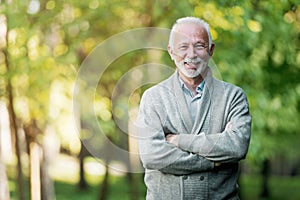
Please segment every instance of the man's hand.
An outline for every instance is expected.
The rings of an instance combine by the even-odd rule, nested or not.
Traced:
[[[173,134],[169,134],[167,135],[166,136],[166,141],[176,146],[178,146],[178,138],[179,140],[178,135]]]

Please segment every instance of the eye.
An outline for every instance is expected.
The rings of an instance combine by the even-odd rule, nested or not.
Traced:
[[[180,48],[178,49],[183,50],[185,50],[189,47],[186,45],[182,45],[178,47]]]
[[[202,44],[196,44],[194,47],[199,50],[202,50],[206,48],[206,46]]]

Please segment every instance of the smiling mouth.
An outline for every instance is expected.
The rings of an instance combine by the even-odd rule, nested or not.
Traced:
[[[187,62],[185,60],[184,65],[187,69],[197,69],[197,67],[198,63],[195,63]]]

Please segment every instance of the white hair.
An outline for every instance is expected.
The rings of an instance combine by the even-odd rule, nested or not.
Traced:
[[[208,23],[203,20],[199,18],[193,17],[184,17],[176,20],[176,21],[173,25],[170,34],[169,41],[169,45],[172,49],[173,47],[175,31],[178,25],[183,24],[195,24],[199,25],[205,29],[208,35],[209,43],[209,52],[212,44],[212,38],[210,30],[210,27]]]

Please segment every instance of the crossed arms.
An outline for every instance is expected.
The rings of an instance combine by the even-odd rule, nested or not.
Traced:
[[[251,123],[251,119],[245,94],[241,92],[231,101],[226,127],[219,133],[204,133],[194,134],[184,133],[170,134],[166,135],[164,129],[164,123],[162,118],[166,118],[158,110],[162,108],[160,104],[155,104],[151,94],[144,94],[141,104],[139,117],[138,119],[140,138],[139,143],[141,159],[145,168],[161,170],[161,172],[173,174],[187,174],[195,172],[206,171],[214,168],[215,164],[226,162],[237,162],[245,157],[249,146]]]

